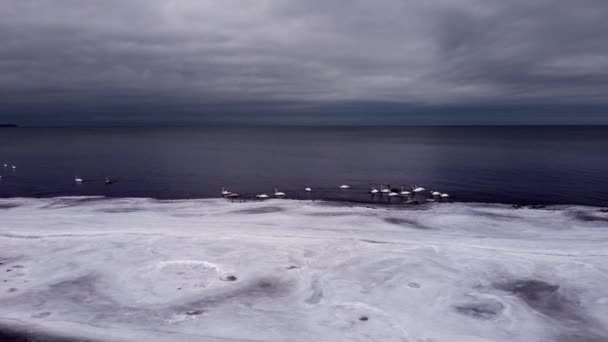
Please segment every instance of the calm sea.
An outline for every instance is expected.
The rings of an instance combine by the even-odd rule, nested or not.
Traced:
[[[41,197],[75,195],[100,195],[112,197],[149,197],[169,199],[219,197],[222,186],[247,198],[263,192],[271,195],[275,187],[286,193],[287,197],[372,202],[387,200],[370,197],[368,187],[389,184],[394,187],[418,185],[430,190],[450,193],[450,201],[517,203],[608,205],[608,126],[592,127],[571,126],[565,127],[538,126],[534,127],[430,127],[288,128],[104,128],[97,129],[67,128],[0,128],[0,197]],[[349,184],[352,189],[345,191],[337,189],[340,184]],[[104,185],[104,177],[111,177],[116,183]],[[85,179],[83,184],[75,184],[75,175]],[[310,186],[314,191],[309,195],[302,190]]]

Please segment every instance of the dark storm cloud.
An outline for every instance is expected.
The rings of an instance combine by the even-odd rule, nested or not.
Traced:
[[[114,0],[0,0],[0,111],[41,116],[41,108],[73,118],[70,113],[87,109],[102,117],[121,110],[124,119],[129,120],[128,112],[137,117],[157,106],[194,116],[205,109],[211,116],[229,104],[239,113],[245,111],[237,104],[266,104],[255,107],[261,112],[275,111],[284,116],[328,103],[383,103],[391,109],[395,104],[457,106],[476,104],[493,106],[560,103],[606,106],[608,90],[608,45],[605,41],[608,30],[608,3],[604,0],[512,0],[364,1],[312,0],[308,1]]]

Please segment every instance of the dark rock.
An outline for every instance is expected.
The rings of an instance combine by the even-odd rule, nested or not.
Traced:
[[[497,301],[492,300],[490,301],[485,301],[477,302],[455,305],[454,308],[460,313],[474,318],[481,319],[489,319],[493,318],[502,312],[504,308],[503,304]]]
[[[186,312],[186,315],[194,316],[196,315],[200,315],[204,313],[204,310],[193,310]]]

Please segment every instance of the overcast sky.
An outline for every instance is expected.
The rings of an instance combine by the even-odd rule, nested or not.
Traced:
[[[608,123],[608,0],[444,0],[428,1],[248,0],[0,0],[0,121],[34,125],[65,124],[166,124],[247,123],[311,124],[544,123]]]

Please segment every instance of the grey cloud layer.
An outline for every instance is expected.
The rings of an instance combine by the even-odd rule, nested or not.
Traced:
[[[0,0],[0,103],[87,101],[110,100],[128,102],[163,98],[197,104],[237,101],[386,101],[419,104],[489,102],[512,103],[540,102],[605,103],[608,86],[608,3],[604,0],[515,0],[363,1],[313,0],[309,1],[113,0]]]

